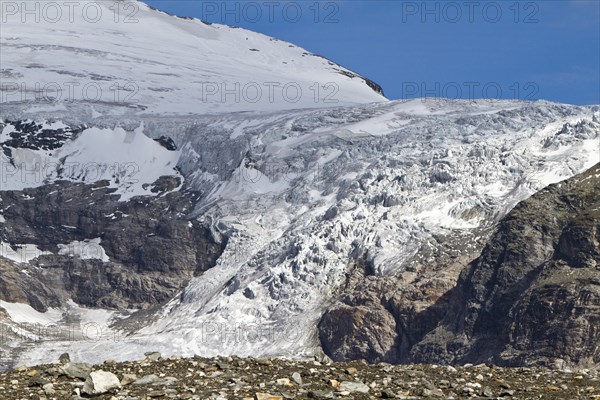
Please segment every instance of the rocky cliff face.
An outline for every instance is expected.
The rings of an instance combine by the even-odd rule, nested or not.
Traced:
[[[418,361],[444,360],[448,362],[492,362],[505,365],[531,364],[552,366],[577,365],[585,366],[600,362],[600,210],[600,164],[583,174],[551,186],[518,205],[500,224],[497,231],[478,259],[468,266],[462,273],[452,296],[448,310],[440,325],[411,350],[411,357]]]
[[[476,258],[491,232],[491,227],[482,227],[477,234],[467,237],[460,234],[436,238],[422,247],[412,260],[407,275],[382,277],[371,274],[368,265],[357,265],[349,276],[339,303],[329,308],[319,323],[319,336],[325,352],[336,361],[352,359],[362,359],[374,362],[408,362],[411,347],[421,340],[425,334],[435,328],[446,312],[448,293],[456,283],[456,279],[464,265]]]
[[[158,306],[173,298],[192,278],[213,266],[226,244],[226,239],[215,238],[209,228],[189,216],[201,192],[187,189],[178,170],[166,168],[161,176],[144,182],[142,173],[132,174],[131,168],[137,171],[148,166],[141,163],[120,164],[98,163],[85,156],[89,163],[82,165],[65,163],[66,159],[83,151],[84,147],[67,149],[74,140],[81,140],[86,124],[38,123],[28,120],[13,120],[1,122],[2,144],[0,216],[0,301],[29,304],[37,311],[45,312],[49,308],[59,308],[71,299],[80,306],[118,310],[145,309]],[[177,155],[177,147],[170,137],[163,136],[154,140],[144,137],[150,147],[148,159],[159,159],[158,154]],[[142,190],[125,202],[113,182],[122,183],[128,179]],[[143,153],[143,143],[136,142],[134,132],[129,132],[123,141],[132,145],[128,152]],[[88,147],[106,157],[117,151],[118,146],[103,150],[98,148],[98,142],[91,142]],[[44,160],[44,155],[54,155],[58,162]]]
[[[61,307],[69,298],[83,306],[122,310],[154,307],[169,300],[188,283],[191,278],[213,266],[224,245],[217,243],[210,230],[194,220],[185,218],[192,209],[197,194],[190,192],[165,193],[180,185],[176,177],[162,177],[153,185],[158,197],[137,197],[128,202],[118,202],[119,196],[103,182],[90,185],[65,182],[17,191],[3,191],[0,203],[4,221],[0,225],[0,242],[3,242],[0,281],[0,300],[17,303],[27,303],[39,311],[45,311],[50,307]]]
[[[435,286],[433,278],[424,279],[427,284],[415,285],[412,290],[416,294],[418,286],[429,288],[411,303],[405,291],[402,297],[392,287],[403,288],[402,283],[392,279],[383,280],[372,278],[355,285],[342,300],[344,304],[326,312],[319,325],[321,341],[326,352],[336,359],[363,359],[374,361],[444,363],[478,363],[489,362],[502,365],[589,366],[600,362],[600,196],[600,164],[581,175],[551,186],[519,204],[502,220],[479,256],[463,270],[456,286],[441,295],[444,285]],[[424,307],[419,311],[419,301]]]

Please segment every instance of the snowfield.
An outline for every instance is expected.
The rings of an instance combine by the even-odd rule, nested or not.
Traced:
[[[128,133],[123,128],[107,129],[90,128],[83,130],[80,134],[64,143],[57,149],[12,148],[10,157],[0,152],[0,163],[3,167],[2,172],[2,190],[21,190],[40,186],[61,180],[66,180],[91,184],[104,180],[109,182],[109,187],[117,189],[116,193],[120,195],[123,202],[137,195],[151,194],[149,185],[162,176],[181,176],[175,169],[180,152],[168,150],[155,141],[143,134],[143,124]],[[5,145],[14,129],[13,125],[8,125],[2,130]],[[41,124],[42,129],[47,129],[48,124]]]

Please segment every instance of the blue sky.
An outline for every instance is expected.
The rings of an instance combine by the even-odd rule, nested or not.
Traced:
[[[182,16],[192,16],[212,22],[239,26],[291,42],[330,59],[381,84],[388,98],[399,99],[418,97],[543,99],[572,104],[600,104],[600,1],[549,0],[539,1],[405,1],[401,0],[287,1],[264,0],[249,1],[143,0],[154,7]]]

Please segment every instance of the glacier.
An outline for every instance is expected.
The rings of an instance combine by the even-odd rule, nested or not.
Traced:
[[[351,264],[365,260],[373,276],[397,276],[409,283],[418,277],[419,268],[426,268],[427,260],[419,260],[419,249],[435,235],[463,234],[474,243],[465,242],[465,247],[475,246],[482,228],[490,228],[516,204],[551,183],[559,182],[598,163],[600,154],[598,137],[600,113],[597,106],[579,107],[544,102],[427,100],[418,99],[321,110],[304,110],[224,116],[197,116],[193,119],[142,117],[128,129],[147,138],[171,137],[178,146],[177,158],[162,165],[184,178],[184,188],[192,188],[203,193],[189,217],[210,226],[216,236],[228,242],[216,266],[192,280],[184,290],[153,315],[142,328],[134,327],[135,315],[115,317],[107,341],[42,341],[25,349],[20,356],[23,363],[49,362],[66,350],[84,360],[100,361],[107,352],[123,359],[141,357],[149,347],[168,355],[221,355],[307,357],[320,353],[315,327],[324,310],[335,301]],[[60,119],[67,126],[80,126],[90,122],[72,119],[75,114],[67,111]],[[93,159],[110,165],[115,162],[113,152],[101,151]],[[107,120],[88,130],[97,131],[120,122]],[[140,162],[155,156],[154,152],[139,152]],[[75,145],[79,138],[64,142],[64,149]],[[14,153],[13,162],[19,163],[20,153]],[[112,329],[120,331],[118,342]]]

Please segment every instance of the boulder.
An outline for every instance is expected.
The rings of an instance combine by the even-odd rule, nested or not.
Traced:
[[[93,371],[87,378],[83,387],[82,392],[89,395],[94,395],[103,394],[108,392],[114,389],[119,389],[122,387],[120,382],[117,376],[112,373],[104,371]]]

